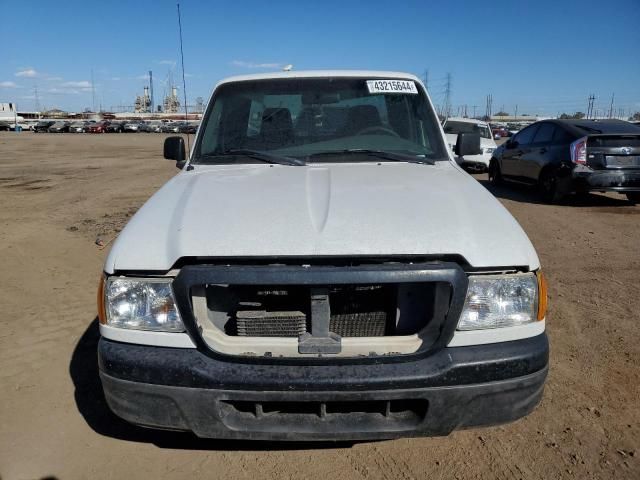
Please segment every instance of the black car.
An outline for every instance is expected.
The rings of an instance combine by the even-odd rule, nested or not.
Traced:
[[[125,130],[125,124],[128,122],[121,121],[119,122],[113,122],[106,126],[105,131],[107,133],[123,133]]]
[[[505,180],[538,185],[545,200],[549,202],[557,202],[570,193],[602,192],[611,191],[625,194],[631,203],[640,203],[640,127],[624,121],[614,120],[547,120],[532,124],[519,132],[495,151],[489,166],[489,180],[495,184]]]
[[[56,122],[51,125],[48,130],[49,133],[62,133],[69,132],[69,125],[71,125],[67,122],[61,121],[60,122]]]
[[[190,123],[184,122],[178,127],[180,133],[189,134],[195,134],[197,130],[197,125]]]
[[[34,133],[47,132],[49,131],[49,127],[50,127],[56,122],[52,121],[39,121],[33,128]]]

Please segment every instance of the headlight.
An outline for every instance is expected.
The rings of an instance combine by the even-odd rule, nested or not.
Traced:
[[[104,287],[104,323],[110,326],[131,329],[173,332],[181,332],[185,330],[175,300],[172,288],[172,279],[138,279],[118,277],[111,277],[106,280]]]
[[[458,330],[465,330],[486,329],[521,325],[536,321],[538,317],[538,280],[534,273],[524,274],[470,276],[468,289],[462,314],[458,326]]]

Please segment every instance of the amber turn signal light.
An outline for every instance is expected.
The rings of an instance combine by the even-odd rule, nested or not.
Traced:
[[[101,324],[106,324],[105,299],[104,301],[105,287],[105,275],[101,274],[98,287],[97,296],[97,303],[98,319]]]
[[[538,285],[538,305],[537,320],[539,321],[545,319],[548,304],[547,291],[548,288],[546,278],[540,269],[536,273]]]

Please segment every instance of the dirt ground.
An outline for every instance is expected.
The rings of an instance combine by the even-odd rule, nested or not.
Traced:
[[[547,324],[552,349],[550,374],[542,403],[530,416],[514,424],[488,429],[460,431],[443,438],[404,439],[370,443],[315,445],[204,441],[187,434],[151,431],[130,426],[112,415],[106,406],[96,372],[96,285],[107,250],[94,244],[98,236],[107,244],[143,202],[178,170],[161,156],[163,136],[155,134],[62,135],[1,132],[0,137],[0,421],[0,478],[5,479],[156,478],[287,479],[310,478],[373,479],[528,478],[640,478],[640,208],[629,205],[621,195],[595,195],[566,206],[540,205],[534,191],[504,187],[494,192],[520,222],[536,247],[550,284],[550,307]],[[486,186],[486,175],[476,176]]]

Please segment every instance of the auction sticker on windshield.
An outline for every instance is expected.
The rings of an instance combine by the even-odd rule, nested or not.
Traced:
[[[378,80],[368,80],[366,81],[369,93],[392,93],[413,94],[417,94],[418,92],[414,81],[388,79],[390,80],[383,79]]]

